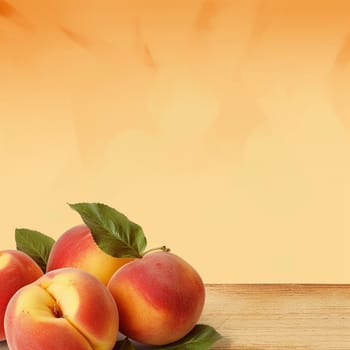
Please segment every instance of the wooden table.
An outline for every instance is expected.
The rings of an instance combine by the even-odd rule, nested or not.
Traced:
[[[238,350],[278,350],[350,350],[350,285],[255,284],[245,285],[229,284],[219,285],[211,284],[206,286],[207,294],[206,305],[200,322],[212,325],[225,337],[216,343],[212,349],[219,350],[227,349]]]
[[[207,294],[205,308],[199,323],[208,324],[216,328],[224,337],[213,346],[211,350],[272,350],[350,350],[350,285],[316,285],[282,284],[251,284],[247,285],[233,284],[207,284],[206,289]],[[5,343],[0,343],[0,349],[8,349]]]

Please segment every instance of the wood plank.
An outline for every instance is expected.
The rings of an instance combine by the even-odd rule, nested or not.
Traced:
[[[316,349],[321,350],[350,350],[350,285],[314,285],[292,284],[253,284],[249,285],[206,285],[207,295],[206,305],[200,322],[214,326],[225,338],[217,342],[213,349],[218,350],[231,349],[248,350],[285,350],[289,349],[304,350]]]

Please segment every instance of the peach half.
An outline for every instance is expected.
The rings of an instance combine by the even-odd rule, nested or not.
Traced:
[[[99,279],[103,284],[107,285],[108,281],[115,271],[119,269],[123,265],[133,260],[133,258],[116,258],[109,255],[102,251],[95,242],[89,228],[84,224],[73,227],[60,236],[53,246],[49,256],[47,267],[47,271],[65,267],[71,267],[78,268],[90,273]]]
[[[5,339],[4,324],[4,315],[9,301],[18,289],[36,280],[44,274],[41,269],[33,259],[23,252],[15,250],[2,250],[0,253],[0,283],[1,287],[0,292],[0,341]]]
[[[63,350],[111,350],[116,342],[118,331],[118,313],[116,305],[107,288],[93,276],[81,270],[72,268],[63,268],[48,273],[33,283],[18,290],[9,303],[5,315],[5,332],[9,350]]]

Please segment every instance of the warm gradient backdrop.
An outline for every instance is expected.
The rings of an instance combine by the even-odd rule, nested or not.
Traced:
[[[232,1],[198,0],[119,1],[113,0],[0,0],[0,140],[1,248],[14,247],[14,227],[29,227],[56,237],[69,227],[80,222],[78,216],[67,207],[66,202],[101,201],[115,207],[143,226],[151,246],[165,243],[197,268],[206,282],[350,282],[350,1],[262,0]]]

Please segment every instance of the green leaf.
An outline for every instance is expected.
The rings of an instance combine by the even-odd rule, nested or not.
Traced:
[[[197,324],[188,334],[178,341],[162,346],[154,346],[149,349],[156,350],[205,350],[209,349],[216,342],[223,337],[212,327],[207,325]]]
[[[113,349],[114,350],[136,350],[135,346],[133,344],[128,338],[124,338],[123,340],[117,342]]]
[[[15,238],[17,250],[24,252],[28,255],[40,266],[44,273],[46,272],[46,267],[49,255],[52,247],[55,242],[52,238],[48,236],[37,231],[21,228],[23,229],[15,229]]]
[[[79,213],[83,221],[89,228],[96,243],[103,251],[112,256],[121,258],[122,257],[133,257],[140,258],[142,253],[145,248],[147,243],[146,238],[141,227],[128,219],[125,215],[110,207],[101,203],[78,203],[74,204],[68,204],[71,208]]]

